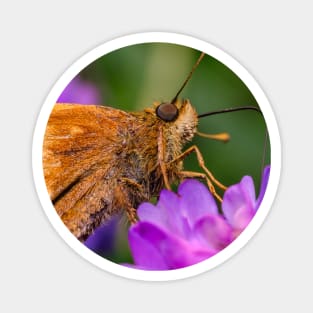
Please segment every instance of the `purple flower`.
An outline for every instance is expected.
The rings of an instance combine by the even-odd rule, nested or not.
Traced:
[[[219,215],[217,206],[213,197],[209,192],[206,186],[196,180],[186,180],[179,186],[177,194],[167,190],[162,191],[158,202],[156,206],[149,203],[145,203],[141,204],[137,211],[140,222],[132,226],[129,231],[129,243],[135,264],[137,268],[149,270],[165,270],[181,268],[200,262],[210,257],[228,245],[233,240],[232,228],[223,217]]]
[[[251,177],[245,175],[240,183],[229,187],[225,193],[222,207],[224,214],[218,214],[218,208],[214,199],[204,184],[192,179],[186,180],[180,184],[177,194],[167,190],[162,190],[157,204],[144,203],[140,205],[137,211],[140,221],[130,228],[128,236],[130,249],[133,257],[134,263],[133,267],[146,270],[165,270],[176,269],[192,265],[209,258],[223,249],[233,241],[248,224],[255,214],[263,198],[269,177],[270,167],[265,167],[259,197],[255,199],[254,185]]]
[[[93,234],[89,236],[87,240],[83,244],[96,253],[105,257],[113,254],[115,247],[115,243],[117,228],[119,221],[119,216],[113,216],[106,224],[100,226],[95,230]]]
[[[62,103],[66,103],[87,104],[101,104],[101,98],[100,93],[96,86],[89,82],[83,80],[77,75],[67,86],[62,93],[56,102]]]
[[[260,191],[258,198],[256,200],[255,193],[254,184],[252,178],[249,176],[244,176],[241,181],[237,184],[229,187],[225,192],[223,199],[222,207],[223,213],[225,217],[233,228],[236,237],[243,231],[252,219],[257,211],[264,196],[268,181],[270,172],[270,166],[266,166],[263,172]]]

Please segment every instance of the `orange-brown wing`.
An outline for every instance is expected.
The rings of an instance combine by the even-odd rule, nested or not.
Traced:
[[[81,198],[88,188],[89,183],[106,175],[106,173],[116,160],[119,149],[122,149],[121,137],[122,128],[127,126],[127,119],[130,117],[128,113],[113,108],[90,105],[56,104],[50,116],[45,133],[43,149],[43,163],[45,179],[47,187],[51,200],[55,201],[59,197],[64,195],[70,189],[75,189],[76,191],[71,198],[71,203],[62,207],[58,213],[61,214],[73,205],[73,203]]]

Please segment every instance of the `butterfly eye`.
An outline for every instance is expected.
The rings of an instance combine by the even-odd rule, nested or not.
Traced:
[[[169,122],[173,121],[177,118],[178,114],[178,110],[175,104],[169,103],[162,103],[157,107],[156,112],[157,116],[163,120],[164,121]]]

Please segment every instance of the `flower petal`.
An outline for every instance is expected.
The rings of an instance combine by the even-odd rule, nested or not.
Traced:
[[[270,172],[270,166],[266,166],[263,171],[262,179],[261,184],[259,195],[257,199],[256,206],[256,210],[259,207],[263,199],[267,186],[269,178]]]
[[[213,197],[205,185],[196,180],[192,179],[188,179],[181,183],[178,189],[178,193],[180,197],[180,214],[187,217],[193,227],[195,222],[205,215],[210,214],[217,214],[218,210],[217,206]]]
[[[87,247],[96,253],[105,257],[109,255],[114,251],[117,228],[120,216],[114,216],[113,218],[103,225],[99,226],[94,232],[93,234],[89,236],[87,240],[84,243]]]
[[[96,86],[90,82],[82,80],[79,76],[76,76],[67,86],[63,91],[59,98],[58,98],[57,102],[62,103],[68,103],[89,104],[101,104],[101,98],[100,93]]]
[[[164,218],[161,211],[154,205],[150,203],[146,202],[145,202],[141,204],[140,205],[137,210],[137,214],[139,218],[140,221],[148,221],[156,223],[161,225],[162,224],[164,223]]]
[[[159,242],[164,238],[164,234],[161,232],[153,231],[157,228],[154,225],[147,222],[139,222],[139,223],[131,227],[128,234],[128,238],[129,244],[132,254],[134,260],[134,264],[140,268],[155,270],[164,270],[169,269],[165,261],[164,257],[161,252],[155,244],[155,242]]]
[[[139,223],[131,227],[129,234],[129,242],[135,264],[141,268],[153,270],[161,270],[182,268],[199,262],[211,256],[216,252],[211,249],[207,249],[198,245],[190,244],[186,241],[157,227],[157,226],[147,222],[139,222]]]
[[[249,211],[254,209],[255,205],[255,194],[253,181],[250,176],[244,176],[239,184],[231,186],[225,191],[222,204],[222,209],[224,215],[228,221],[232,226],[236,227],[236,221],[235,216],[238,210],[247,210]]]
[[[249,207],[245,207],[243,206],[237,210],[233,218],[233,222],[235,230],[236,236],[238,236],[241,232],[243,230],[246,228],[254,216],[256,212],[254,208]]]
[[[199,239],[203,241],[203,243],[213,249],[217,252],[223,249],[232,242],[233,238],[233,230],[231,226],[227,222],[225,219],[217,215],[209,215],[200,219],[195,225],[195,232],[199,235]]]
[[[163,214],[165,218],[164,222],[164,226],[169,230],[174,231],[181,231],[181,216],[179,210],[179,197],[174,192],[167,190],[162,190],[160,194],[159,200],[157,204],[157,209],[164,213]]]
[[[148,221],[168,231],[173,232],[178,232],[183,235],[183,222],[180,215],[179,208],[179,198],[174,192],[167,190],[162,190],[160,194],[159,200],[156,206],[149,203],[145,203],[141,204],[137,210],[137,214],[141,222],[142,221]]]

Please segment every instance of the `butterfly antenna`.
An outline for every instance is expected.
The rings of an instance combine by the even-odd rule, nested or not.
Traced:
[[[172,100],[171,102],[172,104],[175,103],[178,97],[188,82],[192,76],[194,72],[198,66],[205,55],[206,54],[202,52],[199,57],[195,64],[194,65],[191,71],[187,77],[179,90],[175,96]]]
[[[241,107],[228,108],[215,111],[213,111],[201,114],[198,115],[198,118],[200,118],[213,115],[224,113],[235,112],[235,111],[252,110],[256,111],[261,114],[262,114],[262,112],[258,107],[254,106],[239,106]]]
[[[267,129],[265,129],[264,144],[262,159],[261,168],[261,176],[259,177],[262,177],[264,168],[265,166],[266,153],[268,140],[268,133]]]

